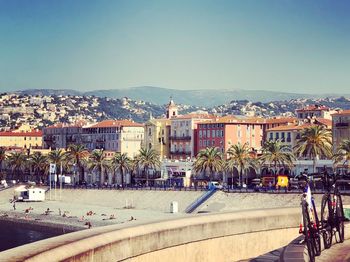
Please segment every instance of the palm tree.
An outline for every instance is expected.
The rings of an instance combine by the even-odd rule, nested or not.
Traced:
[[[65,160],[66,162],[66,156],[67,156],[65,152],[61,149],[55,149],[57,150],[50,151],[48,155],[48,159],[50,163],[52,163],[56,165],[56,169],[57,185],[59,182],[59,175],[57,171],[58,169],[62,164],[63,167]]]
[[[27,156],[27,155],[22,152],[11,152],[7,157],[6,161],[8,166],[11,170],[12,172],[12,176],[16,177],[15,178],[15,179],[19,179],[23,174],[23,172],[26,166]]]
[[[100,183],[101,185],[104,184],[105,180],[105,173],[109,168],[109,162],[106,157],[103,150],[95,149],[91,154],[89,158],[89,169],[92,171],[96,171],[100,176]]]
[[[347,165],[347,173],[350,167],[350,139],[344,139],[339,145],[335,154],[334,153],[333,159],[335,162],[335,164],[342,162],[344,166]]]
[[[35,152],[29,156],[29,163],[34,172],[34,176],[36,177],[38,182],[42,180],[41,179],[45,177],[46,170],[48,170],[48,165],[49,165],[48,161],[47,156],[45,156],[40,152]]]
[[[156,169],[156,168],[160,167],[161,162],[159,161],[160,157],[158,153],[153,149],[141,148],[139,151],[139,155],[137,156],[137,160],[138,166],[144,170],[144,174],[146,175],[146,186],[150,185],[149,184],[149,176],[148,172],[150,168]]]
[[[297,142],[296,146],[294,148],[296,154],[300,157],[310,157],[313,161],[313,172],[316,173],[316,160],[322,157],[332,158],[332,133],[323,126],[319,125],[315,125],[302,129],[300,138]]]
[[[218,148],[214,147],[207,147],[206,149],[202,149],[197,155],[196,160],[193,165],[194,169],[196,173],[202,173],[203,171],[205,174],[208,169],[209,171],[209,180],[211,181],[213,176],[215,172],[219,172],[223,170],[223,166],[222,155]]]
[[[293,161],[295,160],[295,157],[291,149],[288,145],[283,144],[280,140],[275,140],[277,141],[266,141],[263,146],[262,149],[262,155],[258,158],[262,165],[267,163],[270,167],[273,166],[274,168],[274,174],[276,177],[277,173],[277,170],[278,166],[287,166],[290,168],[294,165]]]
[[[243,180],[243,172],[247,171],[251,168],[256,169],[256,163],[255,159],[252,158],[252,152],[249,147],[250,146],[246,143],[242,145],[238,144],[233,145],[228,149],[227,153],[229,157],[227,160],[226,165],[228,170],[232,172],[235,168],[239,173],[239,184],[241,187]],[[232,186],[233,184],[233,175],[232,177]],[[248,181],[248,176],[247,179]]]
[[[78,144],[70,144],[68,148],[67,154],[72,165],[77,167],[78,171],[79,182],[83,180],[84,174],[84,165],[89,154],[89,153],[84,145]]]
[[[131,161],[129,157],[128,158],[127,153],[116,153],[113,158],[111,162],[114,170],[119,170],[119,172],[121,176],[121,184],[123,188],[124,186],[124,172],[126,172],[130,170],[131,166]]]

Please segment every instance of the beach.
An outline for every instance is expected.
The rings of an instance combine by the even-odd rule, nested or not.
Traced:
[[[218,191],[192,214],[187,214],[183,211],[204,192],[174,191],[126,190],[105,190],[83,189],[66,189],[62,190],[61,200],[59,192],[56,192],[56,201],[54,197],[54,192],[51,192],[51,201],[50,194],[46,193],[47,200],[40,202],[16,202],[16,210],[13,209],[13,205],[9,200],[13,198],[13,189],[0,191],[0,220],[5,221],[15,221],[37,227],[45,227],[63,233],[114,224],[127,225],[137,222],[145,223],[159,220],[179,218],[185,216],[194,215],[197,213],[228,212],[249,209],[279,208],[286,207],[296,207],[300,206],[300,194],[290,194],[250,193],[227,193]],[[180,209],[178,213],[170,213],[170,202],[177,201]],[[320,206],[322,194],[315,194],[316,205]],[[350,196],[343,196],[343,202],[345,206],[350,204]]]

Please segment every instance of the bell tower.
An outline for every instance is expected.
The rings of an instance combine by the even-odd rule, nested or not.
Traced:
[[[170,99],[170,100],[167,106],[166,117],[167,118],[169,119],[177,116],[178,114],[178,109],[171,96]]]

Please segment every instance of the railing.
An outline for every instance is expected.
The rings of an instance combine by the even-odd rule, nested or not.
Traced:
[[[336,127],[348,127],[349,125],[349,123],[336,123]]]
[[[191,155],[191,152],[189,151],[180,151],[176,150],[178,151],[171,151],[170,154],[177,155]]]
[[[206,192],[200,197],[196,200],[189,206],[186,208],[185,212],[187,213],[191,213],[202,204],[213,195],[216,191],[216,189],[214,188],[210,190],[209,190]]]
[[[170,136],[170,139],[173,140],[191,140],[191,136]]]
[[[44,141],[54,141],[55,139],[55,137],[51,135],[47,135],[45,136],[44,137]]]

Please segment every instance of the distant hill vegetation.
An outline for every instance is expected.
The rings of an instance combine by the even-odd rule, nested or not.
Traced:
[[[89,96],[89,95],[101,97],[118,98],[127,97],[134,100],[141,100],[150,102],[155,104],[162,105],[168,102],[171,96],[177,103],[197,106],[210,107],[228,103],[233,100],[247,100],[253,102],[287,101],[293,99],[297,99],[301,98],[310,99],[330,97],[338,97],[341,95],[327,94],[305,94],[257,90],[244,90],[238,89],[226,90],[222,89],[194,90],[186,90],[172,89],[149,86],[144,86],[140,87],[135,87],[124,89],[94,90],[94,91],[81,92],[70,89],[57,90],[51,89],[33,89],[18,91],[23,94],[37,95],[74,95]]]

